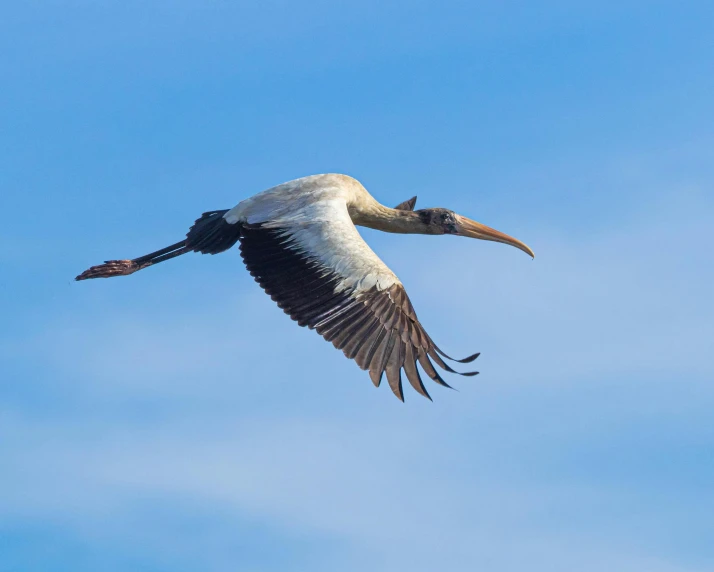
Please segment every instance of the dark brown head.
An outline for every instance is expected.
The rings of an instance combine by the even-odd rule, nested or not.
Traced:
[[[515,247],[534,257],[533,251],[526,245],[520,241],[506,234],[482,224],[457,214],[450,210],[442,208],[417,209],[414,214],[418,216],[423,228],[422,233],[436,235],[449,234],[504,243]]]
[[[428,234],[457,234],[457,214],[450,210],[442,208],[429,208],[415,211],[415,213],[419,218]]]

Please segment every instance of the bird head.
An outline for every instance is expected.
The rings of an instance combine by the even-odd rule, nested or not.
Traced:
[[[430,208],[414,211],[424,226],[425,233],[437,235],[448,234],[504,243],[515,247],[525,252],[534,259],[534,253],[526,244],[506,234],[444,208]]]

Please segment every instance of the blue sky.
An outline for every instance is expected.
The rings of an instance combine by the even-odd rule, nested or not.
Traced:
[[[0,571],[284,571],[597,571],[700,572],[714,569],[714,388],[711,230],[714,226],[714,48],[710,2],[382,2],[9,2],[0,9],[0,291]],[[448,238],[363,234],[404,282],[423,323],[439,345],[454,355],[480,350],[478,378],[453,380],[458,391],[433,389],[434,404],[409,391],[404,405],[316,335],[293,324],[252,282],[235,251],[214,257],[189,256],[124,280],[73,283],[76,273],[104,259],[136,256],[179,240],[200,212],[232,206],[244,197],[286,180],[319,172],[344,172],[360,179],[377,199],[391,205],[418,194],[418,206],[445,206],[523,239],[537,252],[535,262],[507,246]]]

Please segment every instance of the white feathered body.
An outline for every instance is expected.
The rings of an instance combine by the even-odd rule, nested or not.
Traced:
[[[230,224],[243,223],[281,230],[291,238],[291,247],[316,259],[328,270],[338,274],[342,279],[337,289],[355,289],[359,292],[374,288],[384,290],[401,281],[396,276],[365,242],[355,227],[353,218],[359,220],[360,214],[381,206],[355,178],[339,174],[324,174],[305,177],[275,186],[242,201],[223,216]]]

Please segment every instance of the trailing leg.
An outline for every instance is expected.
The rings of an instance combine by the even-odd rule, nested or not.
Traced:
[[[78,275],[75,280],[83,280],[97,278],[105,278],[128,275],[148,267],[192,251],[211,254],[216,254],[229,249],[239,240],[241,228],[239,224],[228,224],[223,217],[227,210],[205,212],[194,224],[189,231],[185,240],[146,255],[130,260],[111,260],[99,265],[93,266]]]

